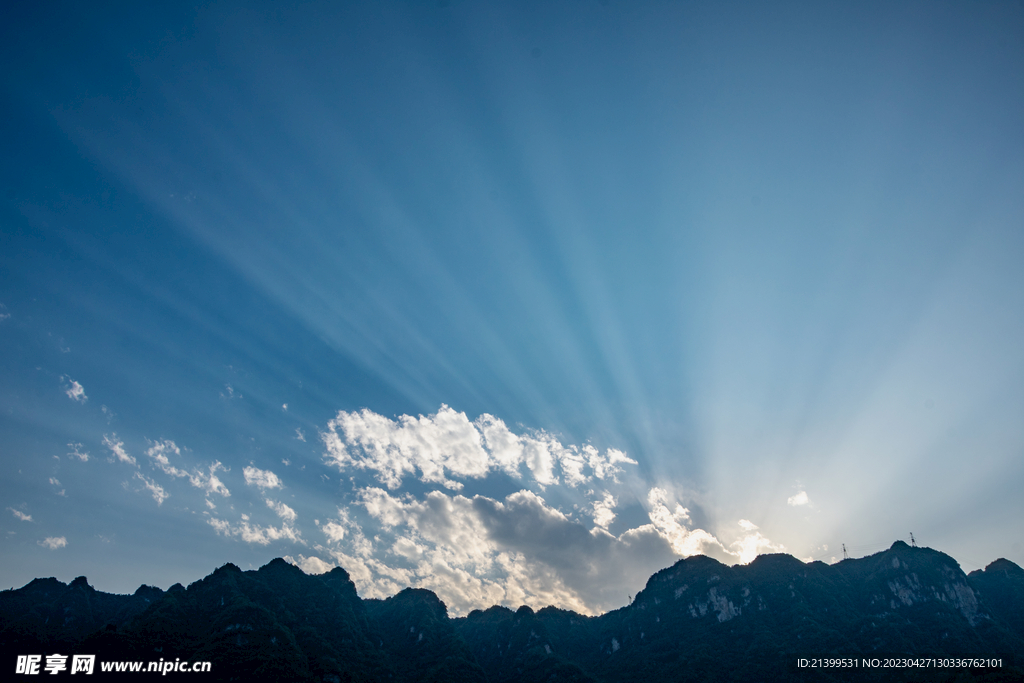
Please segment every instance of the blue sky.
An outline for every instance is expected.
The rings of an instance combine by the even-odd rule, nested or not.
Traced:
[[[4,9],[0,224],[0,493],[4,588],[51,574],[66,581],[83,574],[104,591],[194,581],[228,560],[247,568],[284,555],[310,572],[344,565],[364,596],[386,596],[409,584],[435,589],[455,614],[496,603],[563,606],[594,613],[624,604],[652,572],[697,551],[734,563],[777,550],[824,561],[876,551],[911,533],[973,570],[1001,556],[1024,564],[1024,267],[1024,8],[1018,3],[887,3],[475,2],[213,3],[139,7],[27,6]]]

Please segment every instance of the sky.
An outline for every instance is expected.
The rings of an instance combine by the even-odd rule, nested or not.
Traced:
[[[618,0],[240,3],[15,3],[0,9],[0,175],[0,588],[19,587],[36,577],[85,577],[101,591],[194,582],[228,561],[248,570],[283,556],[312,574],[342,565],[363,597],[387,597],[407,586],[434,589],[455,616],[493,604],[565,607],[592,615],[627,604],[653,572],[698,552],[735,565],[771,551],[828,562],[878,552],[900,538],[945,551],[971,572],[1002,556],[1024,565],[1024,8],[1020,2],[625,2]]]

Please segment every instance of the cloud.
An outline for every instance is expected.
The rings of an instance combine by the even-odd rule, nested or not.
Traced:
[[[10,318],[12,316],[7,312],[7,308],[4,304],[0,303],[0,322]]]
[[[144,486],[150,492],[159,507],[169,496],[161,486],[151,479],[148,478],[139,472],[135,472],[135,478],[140,480]]]
[[[215,461],[208,466],[206,471],[196,467],[191,473],[181,469],[171,464],[169,456],[180,457],[181,451],[174,441],[168,440],[154,442],[146,451],[146,455],[152,459],[155,466],[166,474],[178,478],[187,478],[192,486],[202,490],[209,494],[218,494],[225,497],[230,497],[230,491],[216,475],[217,471],[227,471],[226,467],[219,461]]]
[[[669,507],[673,501],[664,489],[656,487],[649,490],[647,500],[650,508],[648,513],[652,523],[659,533],[669,542],[676,553],[684,557],[700,554],[707,554],[725,550],[721,543],[710,533],[701,529],[690,529],[686,527],[690,522],[689,510],[676,503],[672,511]]]
[[[305,436],[301,429],[300,428],[296,428],[295,430],[296,436],[295,438],[300,441],[305,442],[306,440]]]
[[[144,452],[154,461],[155,466],[162,470],[166,474],[176,477],[189,477],[188,473],[171,465],[168,455],[180,456],[181,452],[179,447],[171,440],[156,441],[150,448]]]
[[[65,537],[48,537],[43,540],[38,542],[38,544],[46,548],[53,550],[59,549],[67,546],[67,541]]]
[[[282,558],[288,562],[298,567],[308,574],[323,574],[329,572],[338,565],[326,562],[318,557],[313,556],[309,557],[299,555],[297,560],[290,556],[286,555]]]
[[[215,461],[209,465],[206,474],[197,469],[190,477],[190,483],[194,486],[204,490],[208,493],[214,493],[226,497],[230,497],[230,491],[216,475],[216,471],[228,471],[226,467],[219,461]]]
[[[336,543],[344,539],[345,533],[345,527],[335,522],[327,522],[320,527],[329,542]]]
[[[810,502],[808,495],[805,491],[801,491],[787,499],[787,504],[794,507],[799,506],[808,505]]]
[[[265,546],[273,541],[282,540],[289,540],[295,543],[306,545],[299,532],[293,527],[286,523],[280,527],[268,526],[262,526],[250,523],[248,515],[242,515],[242,521],[233,525],[226,521],[216,518],[211,518],[207,521],[218,533],[227,536],[237,536],[246,542]]]
[[[766,552],[784,552],[786,547],[771,542],[758,531],[758,527],[748,520],[742,519],[737,523],[746,533],[739,539],[729,545],[738,556],[740,564],[746,564],[754,560],[757,556]]]
[[[70,457],[75,457],[83,462],[87,462],[89,459],[89,454],[84,449],[83,445],[80,443],[68,443],[69,452],[66,454]]]
[[[33,522],[31,515],[22,512],[12,507],[6,508],[18,519],[22,521]]]
[[[594,512],[593,518],[596,525],[606,529],[614,520],[616,516],[613,511],[616,505],[616,499],[611,493],[605,492],[602,500],[594,502],[592,507]]]
[[[465,414],[442,404],[437,414],[415,417],[403,415],[394,420],[365,409],[359,412],[340,411],[320,436],[326,448],[325,461],[343,471],[352,468],[374,471],[379,482],[392,490],[398,488],[407,475],[426,483],[436,483],[452,490],[461,490],[464,484],[451,478],[482,478],[495,469],[520,479],[524,464],[538,484],[545,486],[559,483],[558,469],[567,485],[574,487],[595,479],[613,479],[623,471],[620,464],[638,464],[620,451],[609,448],[603,455],[591,446],[565,446],[554,436],[541,430],[521,435],[513,434],[499,418],[485,413],[472,423]]]
[[[269,508],[275,512],[281,519],[288,523],[293,523],[297,520],[297,515],[293,509],[282,502],[278,502],[267,498],[265,501]]]
[[[118,461],[137,466],[136,459],[125,451],[123,442],[118,439],[116,433],[109,435],[104,435],[103,439],[103,443],[114,455]]]
[[[54,477],[50,477],[49,480],[50,484],[56,487],[61,487],[59,480]],[[57,495],[64,496],[66,492],[65,489],[61,489],[61,490],[57,492]]]
[[[85,393],[83,386],[66,375],[61,378],[70,385],[65,388],[66,395],[71,399],[77,402],[83,403],[87,402],[88,398]]]
[[[418,499],[410,495],[396,495],[378,486],[358,490],[358,499],[376,528],[370,540],[346,509],[339,509],[339,517],[320,526],[329,544],[325,551],[334,561],[349,570],[360,591],[369,597],[384,597],[409,585],[435,590],[456,615],[491,604],[546,606],[552,604],[592,614],[623,604],[627,587],[637,591],[652,572],[670,564],[676,557],[667,541],[650,524],[615,537],[600,528],[592,530],[547,504],[538,494],[524,490],[498,500],[483,496],[469,497],[435,490]]]
[[[254,485],[263,490],[281,488],[283,484],[278,476],[269,470],[262,470],[252,466],[248,466],[243,469],[245,481],[248,485]]]

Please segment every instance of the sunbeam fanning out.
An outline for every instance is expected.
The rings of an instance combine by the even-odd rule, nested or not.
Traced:
[[[188,583],[229,560],[246,569],[282,556],[311,573],[344,566],[364,597],[386,597],[408,586],[433,589],[456,615],[493,604],[568,607],[590,615],[622,606],[655,571],[696,553],[737,565],[769,552],[832,561],[841,547],[879,551],[910,532],[973,569],[1001,556],[1024,564],[1024,191],[1024,9],[1019,5],[608,2],[240,3],[218,1],[111,9],[68,3],[18,6],[0,22],[4,124],[0,239],[0,507],[5,508],[3,580],[12,586],[39,576],[90,576],[103,591],[131,592],[141,583]]]

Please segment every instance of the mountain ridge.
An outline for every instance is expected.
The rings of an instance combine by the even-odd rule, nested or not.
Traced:
[[[339,566],[322,575],[308,575],[279,557],[249,572],[229,563],[186,587],[176,584],[166,591],[144,585],[128,596],[98,592],[81,576],[67,585],[53,578],[36,579],[21,588],[0,592],[0,648],[11,661],[18,654],[63,652],[96,653],[99,659],[144,660],[180,658],[214,663],[213,680],[406,681],[524,681],[715,680],[741,678],[764,680],[845,680],[842,673],[798,670],[797,658],[906,656],[927,657],[1003,657],[1003,668],[983,671],[985,681],[1024,679],[1016,661],[1024,651],[1024,569],[1003,557],[967,575],[948,554],[897,542],[884,552],[832,564],[802,561],[785,554],[762,555],[747,565],[727,565],[706,556],[691,556],[653,574],[629,605],[593,617],[562,609],[494,606],[451,619],[443,601],[429,589],[408,588],[384,600],[360,598],[347,571]],[[966,672],[898,670],[894,680],[955,680]],[[860,671],[857,680],[893,680],[893,672]]]

